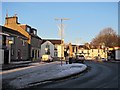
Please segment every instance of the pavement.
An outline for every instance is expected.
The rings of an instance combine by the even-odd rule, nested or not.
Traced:
[[[26,67],[31,65],[31,63],[36,63],[36,62],[40,63],[38,62],[42,63],[44,63],[39,61],[39,60],[36,61],[16,61],[9,63],[11,64],[6,64],[0,65],[0,70],[8,70],[22,67]]]
[[[20,89],[25,88],[36,85],[43,83],[52,82],[52,81],[61,79],[75,75],[81,73],[87,69],[87,66],[84,64],[79,63],[67,64],[64,62],[63,61],[62,67],[60,63],[61,62],[56,61],[55,62],[47,63],[37,63],[39,62],[33,63],[29,63],[30,66],[26,67],[11,69],[12,70],[7,70],[0,72],[0,75],[2,75],[3,85],[3,89],[7,89],[8,90],[9,88],[16,89]]]

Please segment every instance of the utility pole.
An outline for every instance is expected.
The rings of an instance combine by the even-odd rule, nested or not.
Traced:
[[[60,58],[61,62],[61,66],[62,66],[62,62],[63,52],[63,47],[64,43],[63,39],[64,41],[63,34],[63,20],[70,20],[67,18],[55,18],[55,20],[60,20],[60,24],[61,34],[61,60]]]

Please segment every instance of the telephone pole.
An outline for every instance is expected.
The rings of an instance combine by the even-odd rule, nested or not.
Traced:
[[[55,20],[60,20],[60,24],[61,34],[61,60],[60,58],[61,62],[61,67],[62,65],[62,63],[63,51],[64,40],[63,33],[63,20],[70,20],[67,18],[55,18]]]

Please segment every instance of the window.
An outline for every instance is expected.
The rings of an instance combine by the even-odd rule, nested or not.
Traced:
[[[56,45],[54,46],[55,50],[57,50],[57,46]]]
[[[48,48],[49,50],[50,47],[48,43],[47,42],[46,48]]]
[[[44,53],[50,55],[50,45],[47,43],[45,50],[47,51]]]
[[[27,27],[27,32],[31,33],[30,32],[30,27]]]
[[[9,37],[9,44],[14,44],[14,37]]]
[[[11,54],[13,57],[14,53],[14,50],[12,48],[11,50]]]
[[[32,58],[34,58],[34,50],[32,50]]]
[[[72,49],[72,52],[74,52],[74,46]]]
[[[57,57],[57,52],[54,52],[54,56]]]
[[[6,37],[7,36],[3,35],[2,40],[2,45],[5,45],[6,47]]]
[[[25,46],[25,40],[22,40],[22,45]]]
[[[37,31],[35,30],[33,31],[34,35],[37,35]]]

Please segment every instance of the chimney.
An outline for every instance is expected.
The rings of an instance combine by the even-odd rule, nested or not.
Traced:
[[[12,17],[10,17],[6,16],[5,21],[5,25],[14,24],[18,24],[18,16],[17,18],[16,14]]]

